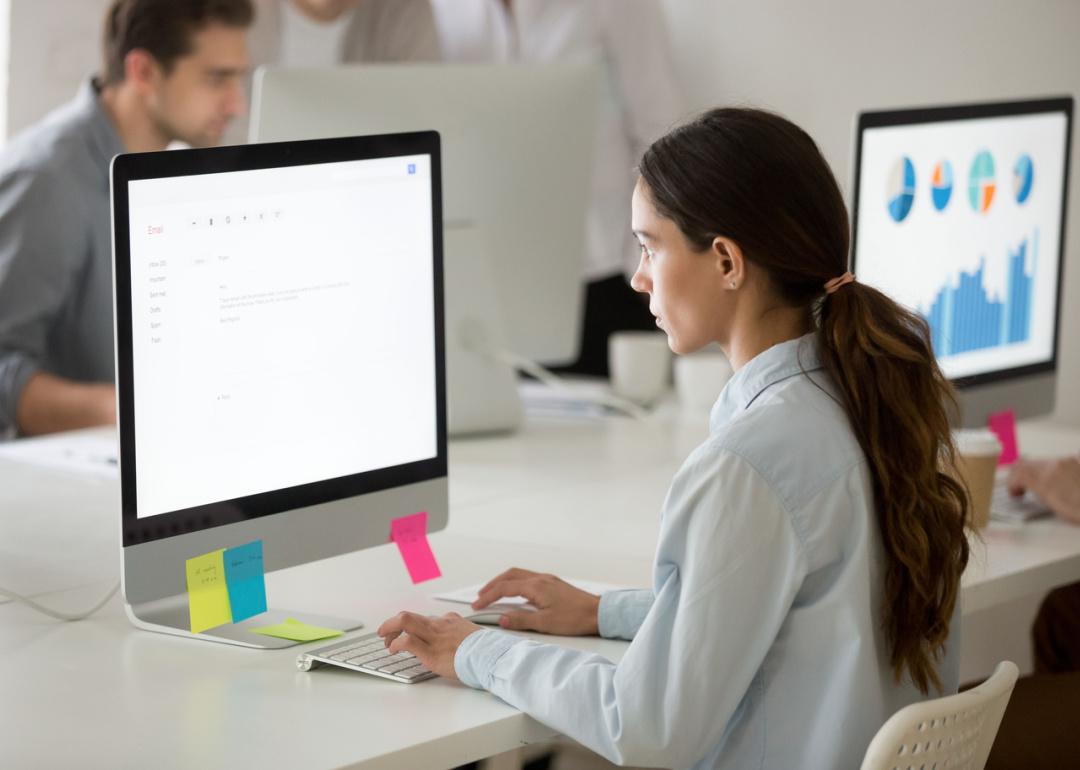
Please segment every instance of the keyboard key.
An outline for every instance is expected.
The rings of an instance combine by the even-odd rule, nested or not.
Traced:
[[[378,660],[384,658],[382,654],[376,652],[364,655],[353,657],[344,661],[350,665],[359,666],[370,661]]]
[[[349,658],[354,657],[359,654],[362,654],[359,647],[350,647],[339,651],[335,651],[329,657],[334,660],[345,660]]]
[[[431,672],[423,664],[417,664],[410,668],[407,668],[397,672],[397,675],[406,678],[413,679]]]
[[[398,661],[394,663],[377,669],[379,672],[384,673],[393,674],[406,669],[411,668],[415,665],[413,661],[409,660],[407,661]]]

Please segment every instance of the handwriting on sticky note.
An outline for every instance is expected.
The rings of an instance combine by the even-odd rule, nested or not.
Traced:
[[[235,623],[267,611],[262,540],[249,543],[225,550],[223,559],[233,622]]]
[[[996,434],[1002,445],[1002,451],[998,462],[999,466],[1014,463],[1019,457],[1019,450],[1016,432],[1016,420],[1014,411],[1010,409],[989,415],[988,423],[990,430]]]
[[[289,618],[278,624],[251,629],[253,632],[268,636],[301,642],[313,641],[340,636],[343,632],[338,630],[306,624],[293,618]]]
[[[206,554],[186,560],[186,579],[188,590],[190,625],[192,633],[197,633],[214,627],[233,622],[222,549]]]
[[[391,538],[397,545],[413,583],[418,583],[442,576],[427,537],[427,512],[421,512],[393,520],[391,524]]]

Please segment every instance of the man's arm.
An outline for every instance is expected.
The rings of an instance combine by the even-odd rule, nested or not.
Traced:
[[[19,168],[0,172],[0,432],[38,433],[96,425],[114,418],[111,405],[106,413],[101,385],[77,384],[46,373],[42,363],[48,360],[48,335],[55,318],[71,299],[73,285],[85,255],[85,226],[81,217],[69,215],[73,208],[66,186],[46,169]]]
[[[18,401],[16,413],[16,424],[19,432],[25,435],[34,435],[102,425],[114,424],[116,420],[114,385],[107,383],[80,383],[67,380],[39,371],[29,378]]]

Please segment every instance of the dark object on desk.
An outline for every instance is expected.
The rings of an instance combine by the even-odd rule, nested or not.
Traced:
[[[577,360],[563,367],[552,367],[552,372],[580,374],[608,377],[608,339],[613,332],[627,330],[656,330],[656,320],[649,310],[647,296],[633,290],[623,275],[619,274],[589,282],[586,286],[586,297],[582,329],[582,340]]]
[[[1080,671],[1066,674],[1036,675],[1021,678],[1017,682],[986,766],[987,770],[1063,770],[1080,767],[1080,715]]]
[[[1058,588],[1048,594],[1042,603],[1032,629],[1035,670],[1037,674],[1055,674],[1080,672],[1080,582]],[[1080,727],[1080,709],[1073,711],[1074,723]],[[1080,754],[1078,754],[1077,766],[1080,766]]]
[[[1080,767],[1080,662],[1080,582],[1053,590],[1044,600],[1032,628],[1036,674],[1018,680],[1001,725],[986,768],[998,770],[1021,768],[1025,770],[1059,769]]]

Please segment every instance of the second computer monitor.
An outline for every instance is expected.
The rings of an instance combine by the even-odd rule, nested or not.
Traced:
[[[922,315],[929,324],[935,353],[944,373],[960,386],[963,423],[973,425],[985,424],[988,413],[1009,407],[1025,417],[1053,410],[1058,349],[1072,99],[1063,99],[862,113],[858,121],[853,217],[853,265],[860,281],[875,286]]]
[[[243,568],[272,571],[387,543],[396,520],[405,519],[430,531],[444,528],[448,520],[440,164],[438,135],[426,133],[117,156],[112,169],[124,598],[130,618],[142,628],[254,647],[287,645],[251,630],[292,618],[337,629],[354,628],[360,619],[326,619],[303,608],[275,606],[248,619],[214,613],[212,628],[199,628],[189,609],[189,559],[258,541],[257,556]],[[203,585],[224,588],[222,569],[210,563]]]
[[[251,139],[259,142],[434,129],[442,136],[445,221],[447,229],[476,229],[492,271],[506,343],[513,353],[538,361],[560,363],[576,357],[580,336],[586,213],[589,203],[599,78],[595,62],[552,65],[370,65],[316,69],[263,68],[256,74]],[[455,254],[447,253],[447,271],[455,270]]]

